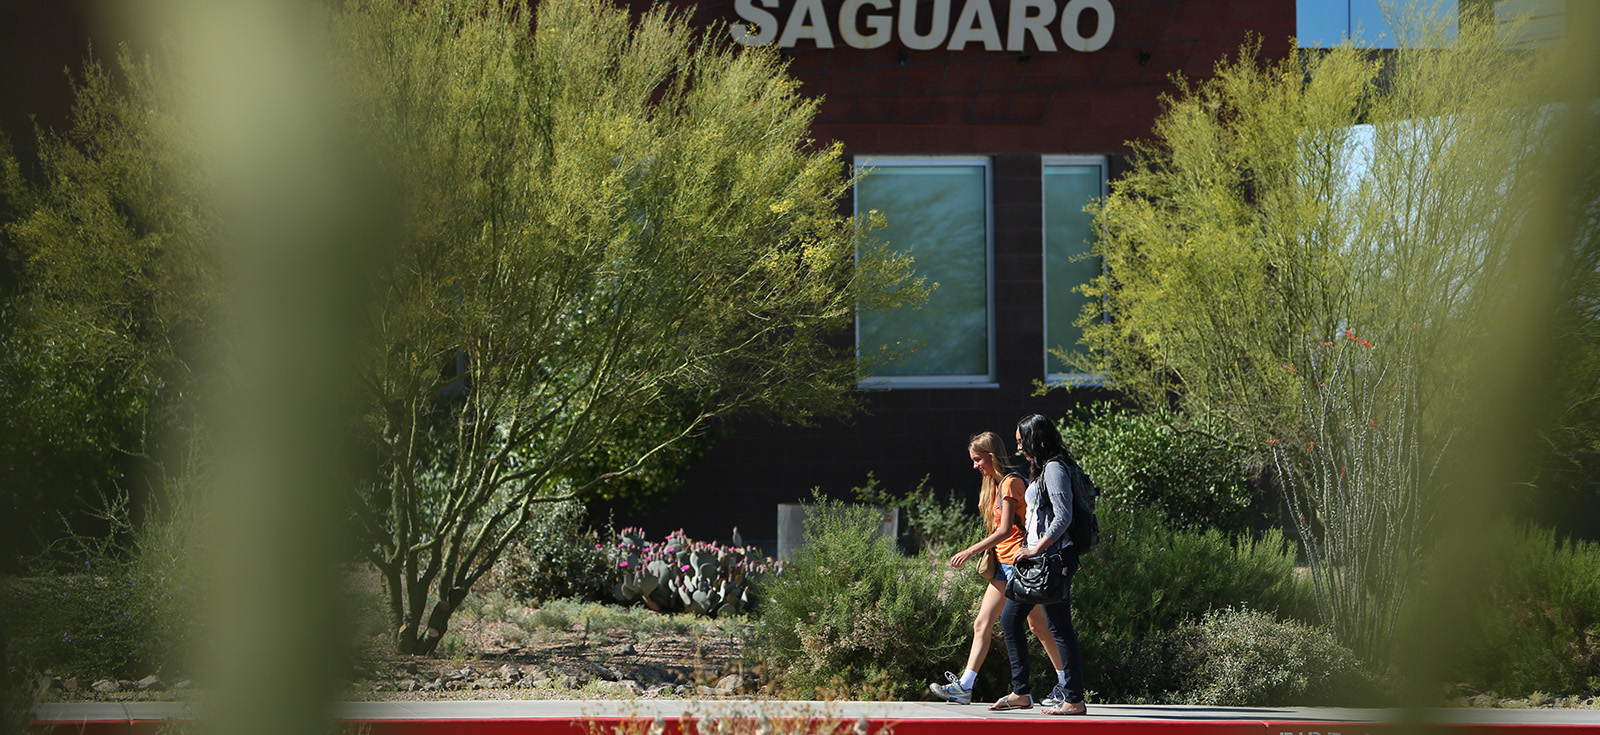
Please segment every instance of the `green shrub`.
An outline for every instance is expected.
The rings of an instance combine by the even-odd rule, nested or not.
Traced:
[[[1228,608],[1209,611],[1197,622],[1183,624],[1143,650],[1145,661],[1133,668],[1157,672],[1149,687],[1157,701],[1174,704],[1246,707],[1329,705],[1369,703],[1374,689],[1362,671],[1354,654],[1321,628],[1293,621],[1283,621],[1268,612]]]
[[[90,680],[101,678],[136,679],[158,672],[170,677],[183,669],[186,638],[197,628],[192,585],[173,575],[152,572],[144,565],[95,558],[79,569],[43,571],[6,582],[0,593],[0,613],[6,617],[2,624],[12,637],[9,658],[34,671],[45,669]]]
[[[1458,679],[1480,689],[1506,696],[1525,696],[1538,691],[1556,696],[1600,691],[1600,544],[1578,540],[1561,541],[1553,530],[1527,526],[1505,536],[1509,538],[1498,566],[1487,575],[1482,602],[1474,610],[1476,631],[1468,639]]]
[[[1269,531],[1258,542],[1245,537],[1234,541],[1215,530],[1198,531],[1168,528],[1156,512],[1122,508],[1100,512],[1102,542],[1093,553],[1084,556],[1074,584],[1075,625],[1080,638],[1090,687],[1115,701],[1147,696],[1149,674],[1133,671],[1123,664],[1151,642],[1212,610],[1237,606],[1302,620],[1315,619],[1315,606],[1310,588],[1295,577],[1295,554],[1277,531]]]
[[[13,666],[35,672],[48,669],[59,675],[91,680],[101,678],[138,679],[156,672],[169,679],[188,672],[190,643],[203,633],[200,596],[192,558],[204,558],[194,550],[199,531],[207,526],[202,505],[191,500],[185,488],[173,482],[146,500],[146,518],[139,524],[132,523],[128,494],[111,495],[95,514],[111,527],[105,538],[70,534],[55,546],[54,555],[25,561],[21,576],[0,580],[0,626],[8,636],[6,658]]]
[[[608,586],[611,573],[611,562],[597,532],[587,525],[584,505],[577,501],[564,501],[548,505],[544,513],[526,526],[517,541],[507,548],[492,573],[486,589],[498,590],[510,597],[524,601],[533,602],[574,597],[593,600],[601,599]]]
[[[943,561],[935,556],[903,557],[889,540],[878,538],[879,516],[873,509],[848,505],[814,495],[815,506],[806,519],[806,543],[792,564],[768,581],[747,648],[750,657],[769,672],[790,695],[806,698],[897,699],[920,697],[932,666],[962,657],[969,642],[972,600],[965,585],[954,591],[945,582]]]
[[[1189,422],[1184,428],[1179,416],[1169,412],[1146,414],[1128,412],[1098,403],[1059,425],[1064,440],[1102,491],[1100,503],[1109,509],[1132,507],[1156,510],[1165,523],[1178,528],[1215,529],[1227,534],[1240,534],[1265,525],[1266,516],[1254,503],[1255,496],[1242,449],[1245,443],[1217,422]]]

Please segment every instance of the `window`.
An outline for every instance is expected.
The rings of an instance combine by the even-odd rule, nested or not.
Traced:
[[[1091,216],[1082,209],[1092,200],[1105,195],[1106,159],[1098,156],[1044,156],[1042,175],[1044,232],[1045,372],[1047,382],[1099,382],[1099,377],[1071,372],[1066,363],[1048,350],[1060,348],[1070,351],[1080,349],[1081,329],[1074,325],[1088,299],[1075,289],[1099,274],[1101,265],[1098,258],[1088,257],[1094,237]]]
[[[857,353],[867,358],[886,349],[915,348],[901,363],[870,365],[861,387],[969,387],[994,385],[993,298],[991,287],[991,250],[990,171],[988,158],[922,157],[861,157],[856,160],[857,169],[871,169],[856,187],[855,205],[858,215],[876,211],[886,219],[886,228],[873,234],[895,250],[911,253],[917,274],[939,284],[922,308],[857,314]]]
[[[1405,3],[1387,3],[1382,0],[1296,0],[1296,39],[1301,48],[1333,47],[1352,37],[1360,44],[1381,49],[1393,49],[1398,47],[1398,40],[1385,12],[1385,5],[1392,5],[1393,12],[1399,12]],[[1428,2],[1417,3],[1417,10],[1424,15],[1436,11],[1441,18],[1452,18],[1457,11],[1457,0],[1444,0],[1436,5]]]

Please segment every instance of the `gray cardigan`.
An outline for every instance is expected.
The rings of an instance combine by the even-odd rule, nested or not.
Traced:
[[[1029,548],[1037,546],[1043,538],[1051,538],[1055,544],[1070,546],[1072,541],[1066,532],[1072,521],[1073,503],[1071,477],[1064,463],[1059,460],[1051,460],[1046,465],[1041,477],[1030,482],[1025,493],[1027,512],[1027,544]],[[1049,502],[1043,502],[1047,493]]]

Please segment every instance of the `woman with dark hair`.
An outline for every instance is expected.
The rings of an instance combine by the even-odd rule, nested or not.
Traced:
[[[1043,606],[1048,627],[1062,654],[1064,669],[1050,698],[1056,701],[1041,711],[1049,715],[1080,715],[1086,712],[1081,654],[1071,617],[1070,582],[1079,565],[1078,554],[1067,532],[1072,520],[1074,490],[1068,464],[1074,462],[1054,425],[1045,417],[1036,414],[1025,417],[1019,422],[1016,436],[1019,449],[1030,464],[1030,482],[1025,492],[1026,516],[1026,546],[1016,552],[1014,559],[1019,560],[1048,552],[1061,554],[1067,582],[1068,600]],[[1030,708],[1032,704],[1028,681],[1030,672],[1025,635],[1025,621],[1035,605],[1008,599],[1001,614],[1001,623],[1012,668],[1012,691],[989,708],[996,711]]]
[[[1004,587],[1009,577],[1014,553],[1023,546],[1025,539],[1022,531],[1025,483],[1012,469],[1003,439],[995,432],[984,432],[971,438],[968,447],[969,458],[981,477],[979,507],[989,534],[978,542],[952,556],[947,564],[952,568],[960,568],[970,559],[993,550],[997,558],[993,577],[988,577],[973,628],[974,634],[964,672],[960,677],[945,671],[947,683],[931,683],[928,689],[936,696],[956,704],[970,704],[978,670],[988,653],[994,625],[1005,602]],[[1046,623],[1042,610],[1028,617],[1029,625],[1046,645],[1044,649],[1059,671],[1060,655],[1053,640],[1043,641]]]

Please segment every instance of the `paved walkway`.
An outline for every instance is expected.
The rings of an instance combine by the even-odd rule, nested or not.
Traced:
[[[826,702],[640,699],[634,700],[512,700],[344,702],[340,716],[352,720],[484,720],[539,719],[581,720],[619,718],[741,717],[853,719],[865,718],[876,721],[969,720],[975,723],[1000,720],[1155,722],[1187,721],[1196,724],[1230,722],[1294,722],[1401,723],[1421,718],[1426,722],[1545,727],[1600,733],[1600,710],[1552,709],[1458,709],[1392,710],[1324,708],[1258,708],[1110,705],[1091,705],[1088,718],[1055,718],[1039,715],[1038,708],[1002,713],[989,712],[985,706],[916,702]],[[177,702],[41,704],[36,710],[36,720],[50,722],[91,722],[195,718],[202,706]]]

